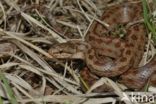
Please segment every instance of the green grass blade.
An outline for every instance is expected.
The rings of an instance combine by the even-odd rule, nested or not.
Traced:
[[[142,0],[143,8],[143,10],[144,22],[149,30],[152,34],[152,37],[156,43],[156,27],[154,23],[150,21],[149,12],[149,11],[146,0]],[[156,0],[155,0],[155,1],[156,1]]]
[[[0,104],[3,104],[3,101],[1,97],[0,98]]]
[[[0,73],[0,78],[3,82],[7,93],[9,95],[10,101],[11,104],[18,104],[16,99],[10,86],[8,81],[5,77],[3,73]]]

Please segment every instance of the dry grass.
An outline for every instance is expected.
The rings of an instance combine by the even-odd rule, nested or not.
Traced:
[[[81,90],[79,78],[78,68],[74,66],[74,62],[69,63],[61,61],[52,57],[47,51],[53,44],[57,44],[65,42],[74,39],[83,41],[89,27],[94,19],[106,26],[109,25],[102,21],[98,19],[101,15],[106,6],[108,7],[117,3],[121,2],[122,0],[117,1],[112,3],[107,3],[112,0],[45,0],[0,0],[0,32],[1,40],[6,40],[16,45],[20,49],[14,54],[10,54],[10,58],[6,60],[1,59],[1,63],[0,68],[3,73],[8,81],[11,89],[12,89],[17,101],[22,104],[29,103],[35,103],[40,104],[50,102],[50,104],[58,103],[69,104],[77,104],[81,103],[88,104],[95,104],[106,103],[110,102],[114,104],[118,101],[124,96],[123,93],[124,86],[117,83],[108,78],[102,78],[94,85],[84,94]],[[144,58],[141,64],[146,64],[148,56],[153,56],[155,53],[155,49],[152,43],[151,34],[149,34],[149,40],[147,46],[147,52],[145,52]],[[114,93],[92,93],[91,91],[98,86],[102,85],[104,83],[110,86],[114,89]],[[8,96],[4,90],[5,85],[1,82],[0,96],[3,98],[8,98]],[[8,103],[8,100],[3,100],[4,103]],[[127,104],[131,104],[131,103],[126,101],[123,101]],[[120,97],[112,97],[117,94]],[[154,91],[152,86],[149,90]],[[152,22],[155,23],[155,21]]]

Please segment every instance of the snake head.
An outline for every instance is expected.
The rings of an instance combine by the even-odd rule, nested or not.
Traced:
[[[80,42],[73,42],[69,41],[69,42],[58,44],[55,45],[49,49],[48,53],[54,57],[60,59],[84,59],[84,52],[87,50],[88,46],[86,45],[83,44],[85,43],[78,41]]]

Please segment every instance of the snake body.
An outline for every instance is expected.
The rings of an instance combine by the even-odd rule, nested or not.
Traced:
[[[110,27],[106,28],[100,24],[98,22],[94,21],[86,37],[86,41],[93,47],[89,49],[86,55],[86,60],[87,64],[91,71],[99,76],[102,76],[111,77],[119,75],[126,71],[131,67],[138,67],[138,63],[140,62],[141,57],[142,57],[145,45],[146,37],[146,31],[145,27],[143,23],[138,23],[128,26],[127,25],[136,21],[138,21],[143,18],[142,17],[142,4],[140,3],[136,3],[132,4],[128,2],[127,2],[108,8],[104,13],[101,20],[105,21],[109,26]],[[108,34],[108,31],[113,30],[117,25],[121,25],[124,26],[124,29],[126,33],[125,38],[124,40],[119,38],[107,36],[104,36]],[[98,61],[98,59],[96,55],[101,55],[113,58],[114,59],[113,63],[111,62],[106,62]]]
[[[54,47],[49,50],[49,53],[54,56],[59,56],[58,54],[56,55],[56,53],[62,54],[64,52],[75,54],[76,53],[83,53],[84,58],[88,67],[92,73],[98,76],[111,77],[113,77],[121,75],[121,82],[131,88],[140,88],[144,86],[147,81],[150,77],[152,75],[155,73],[156,60],[155,58],[146,65],[141,67],[138,67],[143,55],[147,38],[147,34],[145,26],[143,22],[139,22],[143,17],[143,12],[142,3],[140,2],[124,2],[119,4],[112,6],[105,10],[100,20],[106,22],[109,26],[107,27],[94,20],[87,33],[85,39],[89,46],[84,46],[82,43],[78,42],[69,42],[58,45]],[[120,29],[123,33],[124,31],[125,36],[121,38],[122,37],[113,36],[113,34],[117,34]],[[67,56],[71,58],[75,55],[71,56]],[[122,26],[122,29],[117,27]]]

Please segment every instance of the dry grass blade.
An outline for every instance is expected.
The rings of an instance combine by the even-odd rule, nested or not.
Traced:
[[[21,14],[23,17],[24,18],[29,22],[31,22],[44,29],[48,31],[57,41],[61,43],[66,42],[66,40],[61,37],[53,31],[45,26],[35,19],[25,13],[22,12]]]
[[[7,32],[1,29],[0,30],[0,34],[3,35],[7,35],[13,38],[18,40],[19,41],[20,41],[29,46],[38,51],[44,55],[50,58],[53,57],[46,52],[40,48],[36,46],[25,40],[17,36],[12,32]]]
[[[33,89],[29,83],[28,83],[20,77],[16,75],[8,74],[6,73],[5,75],[8,80],[9,80],[14,84],[15,84],[19,85],[27,90],[32,91],[33,91]]]
[[[17,36],[12,32],[6,32],[2,30],[1,31],[2,36],[4,34],[6,34],[15,39],[16,39],[29,46],[36,50],[42,54],[48,57],[49,58],[53,57],[52,56],[48,54],[48,53],[41,49],[42,48],[37,47],[29,42],[25,40],[24,39]],[[79,82],[78,80],[78,76],[77,78],[76,76],[73,72],[72,74],[71,68],[67,67],[67,68],[73,77],[77,82]]]
[[[88,100],[85,98],[84,98],[76,96],[72,96],[68,95],[70,96],[56,95],[53,95],[49,96],[45,96],[41,98],[28,99],[22,100],[18,100],[21,102],[27,102],[27,103],[32,101],[49,102],[62,103],[66,103],[81,104],[79,103],[88,104],[96,104],[107,103],[112,102],[112,104],[116,104],[115,103],[116,100],[112,98],[99,98],[95,99],[97,98],[89,99]],[[84,101],[87,100],[86,102],[82,102]]]
[[[4,29],[6,29],[6,14],[3,6],[1,2],[0,1],[0,6],[1,8],[3,13],[4,25]],[[3,21],[3,19],[1,22],[0,20],[0,25]]]
[[[8,95],[5,93],[5,88],[4,90],[5,85],[2,83],[0,83],[0,96],[6,98],[7,98]]]
[[[102,78],[96,82],[88,91],[87,93],[89,93],[93,90],[102,85],[105,84],[109,86],[114,89],[114,91],[120,98],[121,99],[125,97],[125,95],[128,99],[129,97],[129,96],[124,94],[124,92],[120,89],[122,88],[119,88],[115,82],[107,78]],[[126,100],[122,100],[127,104],[131,104],[133,103]]]
[[[68,95],[70,96],[64,95],[66,96],[62,95],[50,95],[48,96],[40,97],[32,99],[30,99],[18,100],[19,102],[23,102],[28,103],[33,101],[40,102],[47,102],[60,103],[71,103],[75,101],[81,101],[79,100],[84,99],[76,96],[74,96],[70,95],[72,96]]]
[[[0,69],[4,71],[5,70],[8,68],[12,67],[13,66],[19,65],[19,63],[10,62],[8,63],[7,63],[0,65]]]
[[[11,5],[11,6],[17,10],[19,12],[21,12],[21,16],[23,16],[23,18],[24,18],[29,22],[31,22],[42,28],[46,30],[50,33],[51,33],[51,34],[58,42],[63,43],[61,42],[66,42],[66,40],[61,37],[57,34],[48,28],[38,21],[25,13],[20,11],[20,8],[11,0],[6,0],[7,4]],[[30,23],[30,24],[31,24],[32,23]]]
[[[91,21],[89,17],[87,16],[80,3],[80,0],[77,0],[78,5],[80,9],[88,21]]]
[[[49,72],[54,74],[52,75],[56,75],[54,76],[53,76],[55,80],[63,86],[70,91],[72,91],[74,93],[80,94],[80,92],[79,92],[75,89],[69,84],[64,81],[68,81],[72,83],[77,84],[72,81],[68,79],[64,78],[59,75],[45,62],[40,58],[39,57],[39,56],[35,54],[35,53],[30,50],[25,46],[22,44],[18,42],[14,41],[14,43],[26,53],[31,57],[37,62],[38,62],[41,67],[42,65],[42,69],[43,68]],[[60,77],[55,77],[58,76]]]

